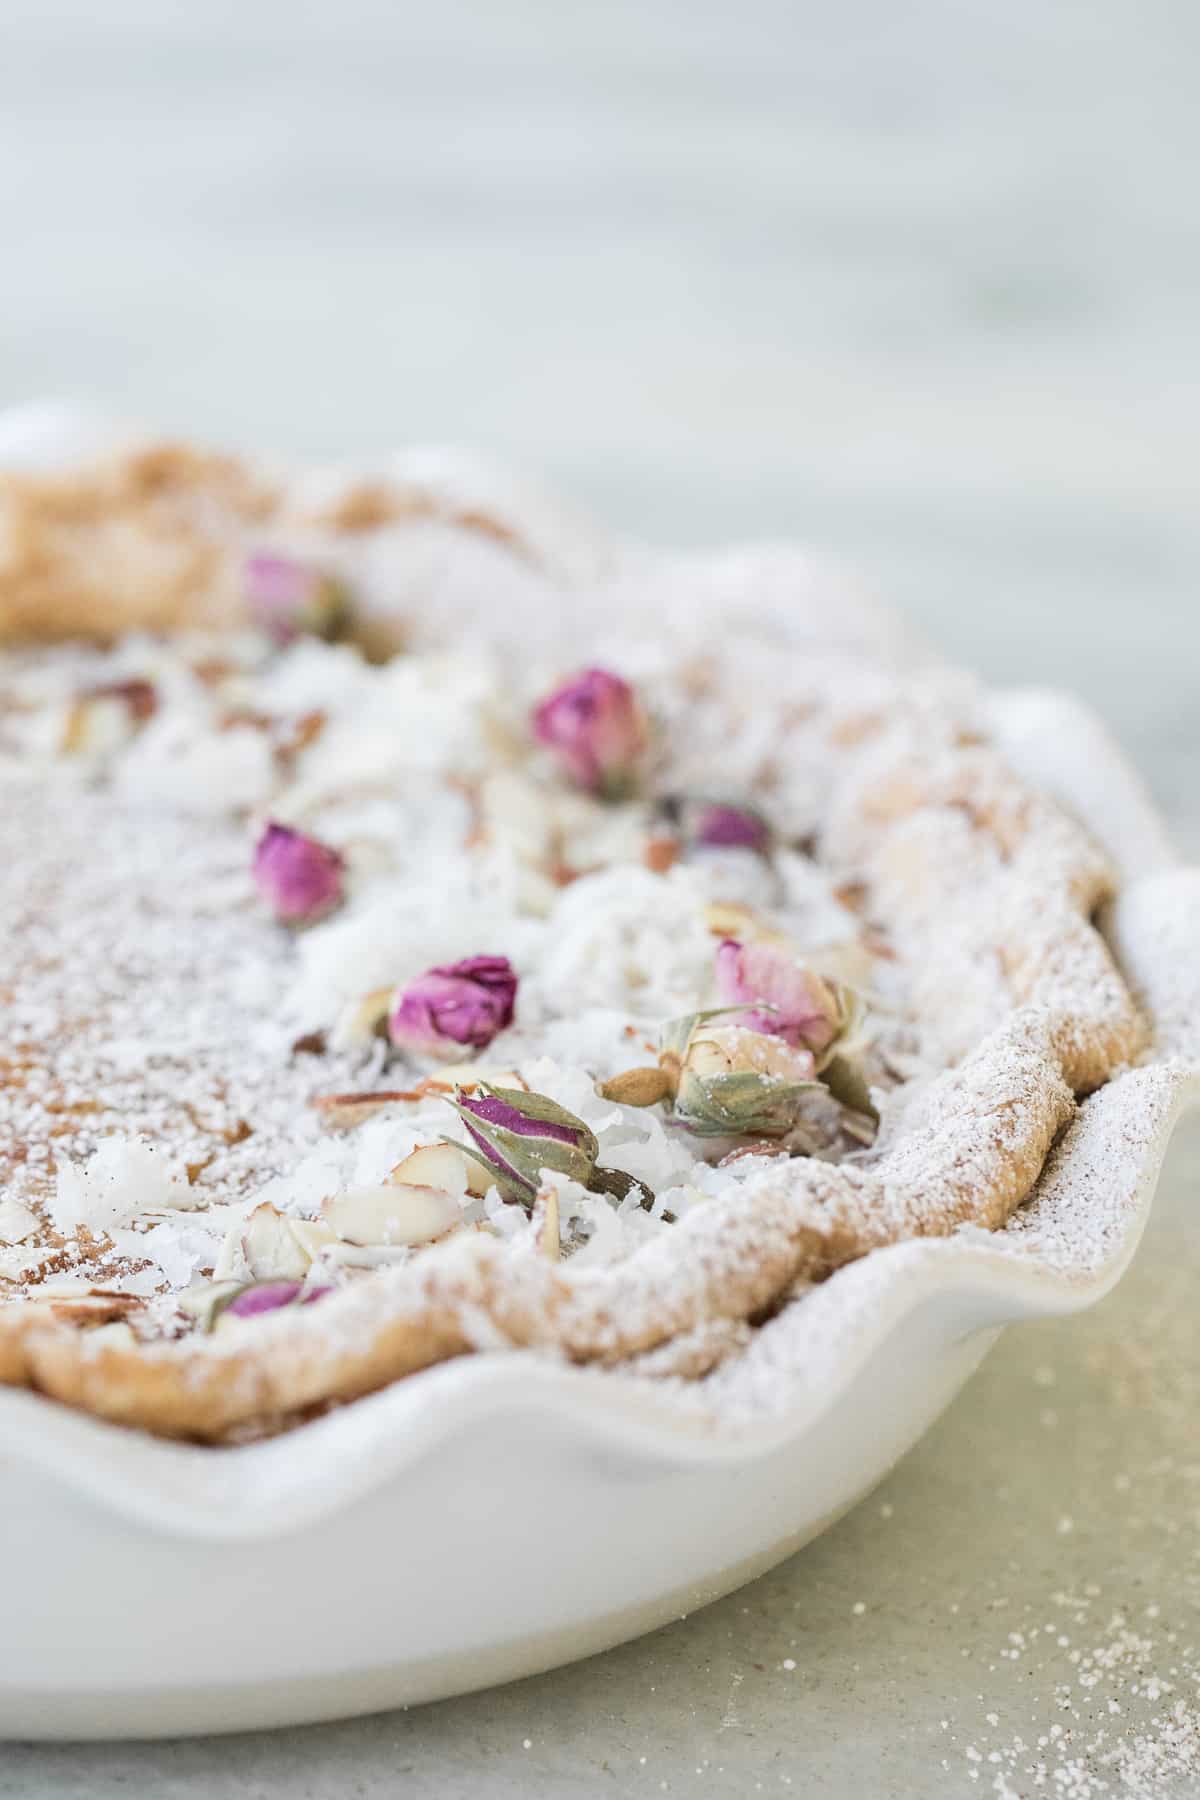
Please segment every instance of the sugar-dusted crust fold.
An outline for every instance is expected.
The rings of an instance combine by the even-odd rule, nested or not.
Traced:
[[[1074,1101],[1054,1062],[1048,1020],[1037,1012],[1018,1014],[1004,1032],[934,1084],[923,1103],[926,1121],[893,1156],[870,1171],[811,1162],[778,1168],[745,1200],[718,1200],[613,1268],[575,1271],[528,1256],[514,1258],[492,1239],[452,1242],[399,1271],[312,1307],[198,1341],[139,1346],[49,1321],[35,1305],[0,1313],[0,1377],[114,1421],[173,1436],[218,1440],[241,1426],[281,1421],[320,1404],[348,1401],[413,1372],[479,1347],[554,1347],[575,1363],[614,1365],[681,1343],[682,1359],[660,1358],[661,1372],[701,1371],[712,1358],[693,1357],[696,1336],[754,1320],[804,1278],[822,1277],[872,1248],[913,1237],[946,1235],[965,1223],[996,1230],[1028,1196],[1057,1135],[1074,1115]]]

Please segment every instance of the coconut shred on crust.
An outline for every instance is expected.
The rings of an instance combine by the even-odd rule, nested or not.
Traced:
[[[1087,1096],[1138,1059],[1147,1029],[1092,919],[1115,885],[1107,861],[1079,826],[1005,766],[972,683],[920,658],[901,665],[868,614],[852,630],[778,555],[675,564],[634,559],[495,483],[439,471],[325,485],[188,452],[132,452],[78,475],[0,481],[0,880],[0,1379],[151,1432],[215,1441],[281,1428],[450,1357],[510,1346],[659,1379],[719,1384],[814,1284],[888,1244],[1016,1223]],[[297,565],[296,607],[308,606],[317,563],[346,590],[340,643],[264,627],[247,596],[246,558],[265,552]],[[737,984],[782,966],[788,977],[750,997]]]

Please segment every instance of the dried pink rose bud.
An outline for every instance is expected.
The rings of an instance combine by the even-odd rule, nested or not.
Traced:
[[[531,1206],[536,1194],[544,1167],[565,1174],[587,1187],[594,1177],[599,1146],[596,1138],[586,1123],[544,1095],[482,1084],[479,1092],[469,1095],[458,1089],[453,1104],[474,1143],[462,1148],[483,1166],[505,1199]]]
[[[732,1025],[714,1026],[702,1020],[693,1026],[684,1049],[672,1109],[673,1116],[699,1136],[784,1136],[796,1125],[805,1092],[814,1085],[815,1059],[809,1050],[791,1045],[781,1038]]]
[[[253,871],[259,891],[281,922],[292,925],[311,924],[333,910],[343,899],[345,863],[339,853],[315,838],[273,821],[268,822],[256,846]]]
[[[247,557],[243,574],[245,601],[252,620],[276,645],[285,646],[304,634],[326,638],[332,636],[344,622],[349,608],[349,597],[342,583],[330,573],[296,558],[271,553],[256,553]]]
[[[815,1056],[806,1048],[791,1045],[777,1035],[769,1035],[731,1023],[713,1024],[723,1010],[682,1016],[663,1027],[658,1066],[631,1069],[597,1085],[601,1097],[634,1107],[664,1103],[669,1117],[699,1137],[785,1137],[796,1127],[807,1092],[815,1086]]]
[[[711,848],[732,848],[745,849],[761,855],[769,850],[771,838],[770,830],[763,816],[752,807],[714,802],[701,802],[696,807],[690,826],[690,837],[695,844]]]
[[[251,1284],[243,1288],[228,1304],[225,1310],[236,1316],[245,1317],[273,1310],[296,1303],[309,1304],[329,1292],[329,1288],[311,1288],[302,1294],[303,1283],[296,1281],[270,1281]]]
[[[297,1305],[307,1305],[320,1299],[334,1290],[326,1285],[307,1286],[298,1280],[270,1280],[252,1282],[231,1288],[215,1285],[204,1325],[211,1332],[223,1314],[246,1318]]]
[[[395,992],[388,1015],[388,1032],[393,1045],[419,1054],[453,1058],[466,1046],[483,1051],[499,1033],[512,1023],[518,978],[507,958],[495,955],[479,955],[433,968]]]
[[[625,799],[635,787],[637,765],[647,746],[649,735],[646,719],[633,688],[622,678],[606,670],[595,668],[580,672],[549,695],[533,710],[533,732],[539,742],[552,750],[575,784],[605,800]]]
[[[721,999],[728,1006],[744,1008],[740,1022],[752,1031],[780,1036],[795,1047],[803,1046],[821,1060],[850,1028],[857,1015],[856,997],[839,983],[816,974],[775,944],[753,941],[745,943],[726,938],[716,952],[716,982]]]

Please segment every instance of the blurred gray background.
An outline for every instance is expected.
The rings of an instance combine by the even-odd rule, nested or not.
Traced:
[[[1200,10],[1192,0],[603,0],[352,0],[319,5],[281,0],[1,0],[0,186],[7,229],[0,287],[0,402],[64,394],[218,440],[324,454],[423,440],[471,442],[531,467],[628,530],[683,542],[791,532],[843,553],[991,675],[1075,680],[1141,745],[1150,690],[1158,739],[1178,755],[1195,689],[1154,653],[1195,607],[1200,278],[1197,202]]]
[[[219,441],[329,456],[420,440],[471,442],[530,467],[630,532],[686,543],[792,533],[848,558],[963,658],[996,679],[1071,682],[1118,726],[1189,847],[1200,851],[1198,525],[1200,9],[1193,0],[535,0],[300,3],[0,0],[0,405],[53,394]],[[0,1796],[223,1798],[659,1794],[1029,1794],[1030,1747],[1057,1725],[1089,1741],[1100,1702],[1061,1700],[1075,1678],[1067,1630],[1010,1662],[1008,1630],[1063,1615],[1059,1595],[1075,1595],[1076,1642],[1096,1645],[1114,1608],[1140,1622],[1148,1668],[1166,1668],[1200,1628],[1196,1527],[1200,1134],[1175,1155],[1146,1249],[1120,1291],[1085,1321],[1011,1332],[956,1408],[872,1501],[783,1569],[690,1621],[578,1668],[408,1716],[222,1744],[0,1751]],[[1160,1759],[1154,1793],[1200,1792],[1200,1720],[1190,1763]],[[1151,1792],[1089,1751],[1085,1772],[1118,1794]],[[1153,1700],[1127,1701],[1118,1729],[1152,1733]]]

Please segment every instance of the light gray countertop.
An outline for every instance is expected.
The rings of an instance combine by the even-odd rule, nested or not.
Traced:
[[[610,0],[602,8],[530,0],[313,6],[222,0],[191,8],[118,0],[87,14],[70,0],[8,0],[0,74],[0,156],[10,250],[0,288],[0,404],[56,392],[211,437],[330,455],[416,440],[473,442],[536,469],[627,531],[693,544],[749,534],[798,535],[854,561],[955,656],[996,680],[1071,683],[1116,725],[1188,848],[1200,854],[1200,628],[1195,423],[1200,247],[1194,225],[1200,13],[1184,0],[974,0],[856,0],[833,9],[792,0]],[[742,1592],[641,1642],[539,1679],[407,1714],[266,1736],[142,1746],[0,1747],[0,1796],[192,1800],[554,1794],[1068,1795],[1200,1792],[1200,1744],[1172,1771],[1160,1717],[1180,1700],[1193,1708],[1200,1625],[1200,1345],[1193,1326],[1200,1259],[1200,1130],[1177,1141],[1145,1248],[1121,1289],[1085,1319],[1010,1330],[956,1406],[879,1492],[815,1545]],[[1105,1767],[1119,1733],[1150,1742]]]

